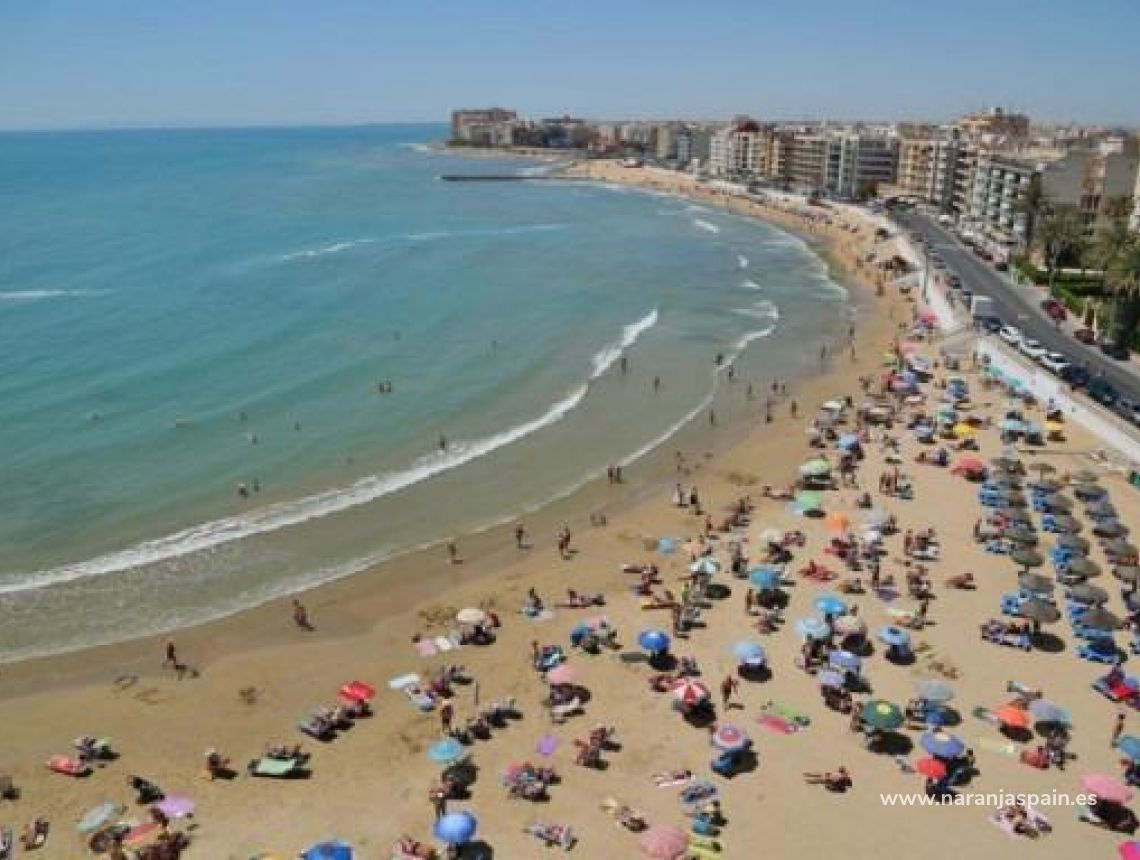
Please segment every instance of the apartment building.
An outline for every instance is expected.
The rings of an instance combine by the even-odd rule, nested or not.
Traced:
[[[516,111],[500,108],[486,108],[484,109],[463,109],[453,111],[451,115],[451,142],[456,143],[464,143],[476,146],[487,146],[492,147],[512,145],[514,125],[519,121]]]
[[[998,244],[1019,247],[1024,244],[1026,237],[1026,216],[1020,209],[1032,177],[1040,170],[1040,165],[1034,161],[1007,155],[992,154],[979,157],[974,171],[972,188],[966,215],[975,228]]]
[[[1135,150],[1115,149],[1100,147],[1073,149],[1041,168],[1041,179],[1043,195],[1047,201],[1077,207],[1090,234],[1106,222],[1112,201],[1120,198],[1131,199],[1135,190],[1140,159]]]
[[[749,179],[760,175],[762,143],[762,134],[758,124],[749,119],[738,119],[734,123],[715,132],[710,139],[709,160],[709,171],[712,176],[724,178]]]
[[[780,150],[786,149],[785,168],[787,177],[795,186],[827,193],[840,197],[860,197],[873,193],[877,187],[895,182],[898,154],[898,140],[892,135],[854,131],[837,131],[825,130],[815,133],[797,133],[780,143]]]

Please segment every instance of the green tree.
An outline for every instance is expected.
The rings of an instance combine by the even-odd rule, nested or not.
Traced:
[[[1047,266],[1049,290],[1052,296],[1056,271],[1061,261],[1066,257],[1080,251],[1085,243],[1085,224],[1078,209],[1071,205],[1059,205],[1048,209],[1041,215],[1036,227],[1034,235],[1035,243],[1040,250]]]
[[[1038,223],[1047,205],[1040,174],[1033,173],[1024,193],[1016,203],[1016,211],[1023,215],[1025,220],[1025,235],[1026,247],[1031,247],[1034,241]]]

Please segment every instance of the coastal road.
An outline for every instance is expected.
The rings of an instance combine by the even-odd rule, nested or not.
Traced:
[[[1039,294],[1011,284],[1004,276],[978,257],[955,236],[926,215],[914,211],[894,213],[895,221],[905,229],[918,231],[928,238],[931,250],[935,252],[946,262],[948,269],[959,277],[964,288],[993,301],[993,312],[1004,324],[1015,326],[1029,337],[1038,341],[1048,349],[1065,355],[1072,363],[1085,366],[1091,374],[1102,376],[1123,396],[1133,402],[1140,401],[1140,376],[1130,363],[1116,361],[1104,355],[1099,349],[1082,344],[1054,323],[1039,307]]]

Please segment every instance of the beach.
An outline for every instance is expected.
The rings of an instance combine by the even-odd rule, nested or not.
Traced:
[[[644,628],[670,628],[669,610],[644,609],[621,565],[651,561],[660,567],[663,588],[679,593],[688,558],[655,550],[661,537],[682,544],[701,533],[704,517],[672,503],[673,483],[699,488],[703,508],[716,520],[744,495],[754,502],[747,527],[716,537],[714,557],[726,563],[728,540],[742,540],[750,558],[760,557],[762,530],[803,530],[807,545],[794,550],[785,627],[761,636],[744,610],[745,581],[718,573],[731,595],[708,601],[697,627],[673,643],[676,654],[694,657],[715,697],[721,679],[734,673],[733,644],[745,638],[763,644],[773,676],[763,681],[740,680],[739,709],[716,706],[718,723],[739,725],[754,741],[759,765],[729,780],[714,777],[727,823],[718,837],[723,857],[899,854],[911,857],[1109,856],[1120,838],[1078,822],[1076,808],[1047,809],[1054,829],[1036,839],[1012,836],[989,822],[994,805],[887,808],[881,792],[922,792],[922,777],[903,772],[894,755],[864,751],[842,717],[823,706],[816,681],[793,665],[801,643],[793,626],[831,586],[812,584],[794,573],[810,559],[837,566],[822,550],[832,535],[824,520],[798,516],[785,501],[761,497],[764,485],[783,488],[812,454],[804,428],[825,401],[860,394],[860,377],[880,375],[884,354],[918,311],[869,260],[879,247],[872,224],[845,210],[750,204],[702,189],[686,177],[592,162],[571,175],[686,196],[792,229],[825,256],[837,277],[859,293],[853,343],[831,341],[816,374],[773,399],[771,422],[765,420],[766,389],[747,397],[743,380],[725,384],[723,396],[750,419],[730,434],[703,417],[632,469],[628,483],[610,485],[602,478],[525,518],[532,547],[518,550],[510,523],[457,539],[458,564],[437,546],[301,595],[315,630],[294,626],[287,598],[223,620],[172,633],[180,658],[197,671],[181,676],[163,666],[162,636],[5,666],[0,678],[0,717],[8,729],[0,771],[10,773],[22,797],[0,803],[0,821],[19,827],[39,814],[53,822],[42,858],[84,857],[73,823],[86,809],[110,798],[144,819],[125,781],[134,773],[197,801],[187,856],[242,860],[263,851],[292,857],[309,844],[335,836],[355,845],[361,856],[385,856],[401,833],[429,842],[433,815],[427,792],[440,771],[424,753],[441,736],[438,710],[423,714],[387,681],[412,672],[426,679],[443,665],[463,663],[477,684],[455,686],[454,711],[461,722],[480,704],[513,696],[522,714],[468,748],[479,773],[470,797],[450,804],[478,815],[479,834],[499,857],[539,857],[548,853],[522,828],[537,821],[569,825],[579,838],[572,855],[599,860],[641,856],[636,839],[598,807],[609,796],[639,809],[653,825],[687,826],[674,788],[657,788],[651,774],[684,769],[709,778],[709,733],[686,725],[671,707],[672,695],[648,690],[649,666],[621,660]],[[929,564],[935,593],[927,626],[912,635],[927,646],[913,665],[892,665],[878,653],[866,662],[876,699],[906,703],[920,679],[938,677],[933,661],[952,668],[961,724],[950,728],[976,750],[979,775],[967,791],[1007,793],[1057,791],[1077,795],[1082,772],[1119,771],[1109,737],[1116,710],[1088,686],[1105,668],[1076,660],[1065,624],[1054,626],[1067,647],[1060,653],[1018,651],[979,641],[977,627],[1016,584],[1016,566],[973,542],[977,487],[943,469],[913,462],[920,444],[902,430],[901,469],[912,479],[913,501],[879,497],[874,481],[888,469],[883,447],[870,441],[854,487],[823,493],[826,512],[862,521],[855,499],[865,489],[898,520],[899,532],[935,527],[942,558]],[[1027,768],[995,729],[970,714],[974,705],[995,707],[1008,701],[1008,682],[1039,688],[1072,713],[1074,761],[1064,771]],[[203,752],[211,747],[230,757],[238,772],[270,742],[300,742],[311,751],[311,776],[303,779],[201,779]],[[1066,427],[1065,440],[1023,453],[1026,463],[1049,462],[1060,474],[1095,467],[1125,523],[1138,521],[1135,491],[1087,455],[1100,445],[1076,427]],[[307,740],[294,726],[315,705],[333,703],[341,685],[358,678],[378,688],[374,713],[326,745]],[[530,664],[531,643],[562,646],[589,695],[581,714],[553,725],[541,704],[548,688]],[[441,635],[456,627],[455,612],[472,605],[500,616],[495,642],[422,657],[412,645],[416,634]],[[80,780],[48,772],[42,764],[82,734],[111,737],[122,755]],[[499,775],[519,760],[553,766],[561,776],[546,804],[508,798]],[[592,656],[570,649],[570,629],[600,613],[616,626],[622,648]],[[570,589],[606,595],[605,608],[553,608],[553,617],[533,621],[517,612],[532,587],[552,606]],[[604,752],[605,769],[577,766],[573,741],[598,724],[613,726],[619,749]],[[772,700],[791,704],[811,725],[788,735],[756,722],[762,706]],[[966,368],[977,416],[1000,420],[1006,398]],[[892,620],[889,608],[914,605],[867,594],[852,598],[872,632]],[[801,773],[833,770],[842,764],[851,770],[855,786],[842,795],[805,783]],[[901,536],[891,536],[883,568],[899,577],[903,569]],[[977,433],[983,461],[1002,451],[996,427]],[[978,581],[974,591],[949,590],[943,579],[970,570]],[[553,537],[563,522],[571,529],[573,555],[560,558]],[[1108,608],[1123,615],[1113,578],[1097,581],[1114,594]],[[914,340],[914,349],[938,360],[938,344]]]

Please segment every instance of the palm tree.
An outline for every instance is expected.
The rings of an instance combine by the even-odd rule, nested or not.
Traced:
[[[1135,337],[1140,318],[1140,237],[1133,236],[1122,249],[1113,263],[1109,274],[1114,304],[1112,339],[1119,345],[1129,346]]]
[[[1034,238],[1044,257],[1048,271],[1050,296],[1053,292],[1055,274],[1059,263],[1065,256],[1081,249],[1085,241],[1085,224],[1078,209],[1071,205],[1059,205],[1048,210],[1042,215],[1036,227]]]

